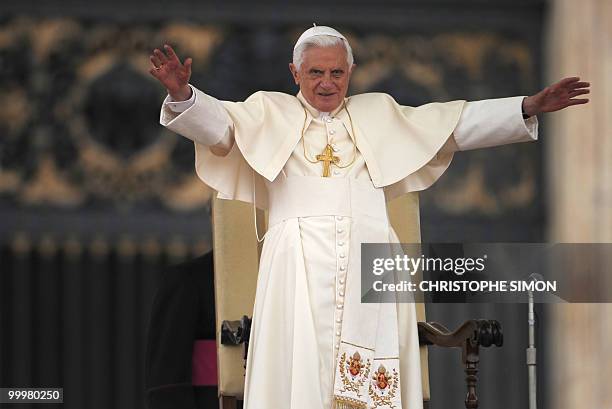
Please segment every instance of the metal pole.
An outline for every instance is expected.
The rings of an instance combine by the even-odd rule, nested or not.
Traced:
[[[528,314],[529,336],[529,344],[526,353],[526,361],[528,369],[529,391],[529,409],[537,409],[536,392],[537,385],[536,380],[536,358],[535,335],[535,324],[534,303],[533,292],[528,290]],[[537,279],[533,279],[533,281],[537,281]]]

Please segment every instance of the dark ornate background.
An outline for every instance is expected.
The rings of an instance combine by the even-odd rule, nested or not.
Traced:
[[[407,106],[462,98],[471,100],[533,93],[540,85],[541,33],[543,0],[381,1],[258,2],[256,10],[246,0],[229,3],[178,1],[170,3],[131,2],[81,3],[73,1],[23,2],[0,6],[0,298],[0,386],[64,386],[67,398],[64,408],[142,408],[142,351],[150,302],[162,267],[210,249],[209,190],[194,176],[192,144],[158,125],[159,107],[165,93],[148,74],[148,52],[166,41],[174,45],[179,55],[194,57],[193,83],[220,99],[240,100],[259,89],[296,93],[287,68],[294,39],[313,22],[334,25],[349,37],[358,66],[350,92],[383,91]],[[541,173],[541,146],[540,142],[457,154],[445,177],[421,196],[423,240],[431,241],[541,241],[544,224]],[[523,379],[522,306],[467,306],[429,305],[429,317],[451,325],[478,314],[502,320],[508,333],[503,351],[485,351],[482,369],[482,407],[517,408],[526,404],[526,383]],[[436,351],[431,356],[433,408],[463,405],[463,381],[458,356]]]

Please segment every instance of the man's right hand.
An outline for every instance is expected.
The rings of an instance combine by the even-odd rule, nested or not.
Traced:
[[[158,80],[161,84],[165,86],[171,98],[175,101],[181,101],[188,100],[191,96],[192,91],[188,84],[191,74],[191,70],[192,58],[187,58],[182,64],[172,48],[168,45],[164,45],[165,53],[158,49],[155,49],[149,59],[154,67],[149,70],[150,74]]]

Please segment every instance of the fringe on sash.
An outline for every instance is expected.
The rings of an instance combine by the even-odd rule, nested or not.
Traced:
[[[367,404],[361,401],[350,398],[339,396],[334,396],[334,409],[367,409]]]

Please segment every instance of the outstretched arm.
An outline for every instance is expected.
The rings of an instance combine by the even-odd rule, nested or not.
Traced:
[[[459,120],[453,134],[457,149],[463,151],[498,146],[508,144],[538,140],[538,121],[536,116],[525,118],[521,110],[524,96],[512,97],[466,102]]]
[[[156,48],[150,58],[152,66],[149,72],[155,78],[168,90],[168,96],[163,104],[160,119],[161,124],[193,141],[210,147],[212,152],[219,155],[225,155],[233,145],[232,123],[220,101],[196,89],[189,84],[191,73],[192,58],[188,58],[182,63],[170,45],[164,45],[165,53]]]
[[[589,93],[589,83],[580,81],[579,77],[569,77],[547,87],[533,96],[504,98],[475,101],[466,103],[459,122],[453,134],[457,150],[468,150],[502,145],[512,143],[531,141],[538,139],[538,126],[537,115],[546,112],[553,112],[573,105],[586,104],[589,100],[575,97]]]
[[[590,93],[589,86],[591,85],[587,82],[582,82],[579,77],[567,77],[556,83],[545,88],[533,96],[526,97],[523,101],[523,111],[526,115],[531,116],[547,112],[552,112],[560,110],[570,106],[589,103],[589,99],[576,97]]]

